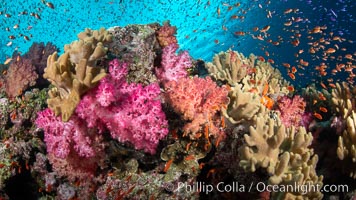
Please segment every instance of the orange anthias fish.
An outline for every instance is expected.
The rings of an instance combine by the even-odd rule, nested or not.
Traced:
[[[268,83],[266,83],[262,92],[262,94],[261,103],[269,109],[273,109],[272,108],[274,104],[274,101],[270,98],[267,96],[268,88]]]
[[[322,120],[322,116],[318,113],[314,112],[313,116],[318,119],[321,120]]]

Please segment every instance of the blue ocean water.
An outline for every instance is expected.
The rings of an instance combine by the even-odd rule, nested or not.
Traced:
[[[297,67],[298,71],[295,83],[304,85],[316,81],[324,81],[331,77],[335,81],[348,79],[352,82],[355,78],[349,77],[350,72],[342,72],[332,75],[331,71],[337,64],[350,62],[354,66],[354,58],[350,60],[344,59],[345,55],[350,54],[356,57],[355,39],[356,20],[354,15],[356,9],[354,0],[246,0],[242,1],[224,0],[128,0],[102,0],[70,1],[64,0],[51,2],[43,0],[21,1],[17,0],[11,1],[2,0],[0,10],[2,23],[0,29],[0,62],[4,62],[15,50],[25,53],[33,42],[52,42],[62,51],[65,44],[77,39],[76,35],[86,28],[97,29],[101,27],[124,26],[130,24],[145,24],[155,22],[161,23],[166,20],[170,20],[171,24],[178,28],[177,37],[181,49],[188,50],[193,58],[211,61],[215,53],[232,49],[243,53],[247,56],[252,53],[272,62],[279,68],[284,76],[289,80],[287,68],[283,67],[282,63],[288,63],[292,66]],[[315,68],[323,63],[328,66],[326,76],[321,76]],[[322,31],[318,33],[309,33],[317,26],[322,27]],[[309,52],[311,45],[320,50],[313,54]],[[324,53],[330,47],[337,51],[331,54]],[[299,65],[301,60],[309,62],[308,66]],[[297,38],[299,42],[298,46],[292,44]],[[265,32],[260,31],[264,28],[270,29]],[[342,39],[334,40],[335,35]],[[289,26],[285,25],[289,22],[293,23]],[[328,42],[319,42],[323,39]],[[354,68],[351,73],[356,73]]]

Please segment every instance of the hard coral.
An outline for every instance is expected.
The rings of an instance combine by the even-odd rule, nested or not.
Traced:
[[[22,94],[28,87],[33,86],[34,86],[38,77],[38,75],[35,70],[36,70],[35,67],[29,59],[19,58],[19,60],[12,62],[10,66],[4,79],[4,83],[6,88],[6,93],[9,98],[13,98]]]
[[[290,127],[293,126],[298,127],[302,125],[303,121],[303,116],[305,109],[306,104],[301,96],[297,95],[295,95],[291,100],[289,97],[285,96],[280,99],[278,103],[278,110],[280,113],[280,117],[282,122],[286,127]]]
[[[125,79],[127,72],[127,64],[115,60],[110,63],[109,72],[111,73],[101,81],[98,88],[88,92],[78,106],[76,112],[79,116],[87,121],[89,127],[101,127],[101,129],[107,128],[111,133],[112,137],[122,142],[128,141],[134,145],[136,149],[142,149],[146,152],[154,154],[159,141],[168,134],[168,126],[165,114],[162,110],[161,103],[159,99],[160,91],[158,84],[151,84],[145,87],[139,84],[128,84]]]
[[[186,51],[183,52],[177,55],[175,53],[178,48],[178,44],[170,44],[170,45],[164,48],[163,50],[162,61],[161,63],[162,67],[160,68],[156,68],[156,74],[159,79],[164,83],[168,81],[176,81],[181,78],[187,77],[188,73],[187,74],[187,69],[192,66],[192,62],[188,52]]]
[[[202,78],[195,77],[191,79],[189,78],[183,78],[178,80],[178,82],[174,81],[170,81],[166,84],[167,96],[168,101],[176,112],[182,114],[184,120],[192,121],[183,128],[185,132],[190,133],[193,135],[198,132],[202,125],[209,123],[215,114],[223,107],[227,104],[229,100],[227,96],[228,92],[225,86],[221,87],[218,87],[215,82],[212,81],[210,77]],[[211,127],[210,134],[215,135],[218,133],[217,127]]]
[[[175,26],[171,26],[169,21],[166,21],[162,27],[157,31],[157,36],[159,43],[162,47],[164,47],[168,46],[172,44],[177,44],[177,40],[175,36],[174,36],[176,33],[176,28]]]

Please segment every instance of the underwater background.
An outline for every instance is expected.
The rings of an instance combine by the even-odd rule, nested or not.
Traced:
[[[23,2],[2,0],[0,7],[0,64],[0,140],[0,199],[261,199],[356,199],[356,115],[355,60],[356,2],[352,0],[253,0],[245,1],[191,0],[187,1],[161,0],[113,0],[57,1],[35,0]],[[264,186],[269,185],[279,186],[275,191]],[[304,188],[308,186],[319,186],[318,190]]]

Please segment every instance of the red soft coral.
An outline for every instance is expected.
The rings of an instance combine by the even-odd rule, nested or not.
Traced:
[[[182,114],[184,120],[192,121],[186,124],[184,128],[183,128],[186,133],[191,133],[192,136],[200,130],[204,124],[211,123],[214,116],[221,107],[226,105],[229,100],[227,96],[228,90],[224,87],[218,87],[215,82],[212,81],[210,77],[202,78],[195,77],[193,78],[183,78],[178,81],[171,81],[166,84],[167,96],[168,101],[176,112]],[[218,128],[211,124],[209,132],[210,134],[215,135],[219,133]]]
[[[293,126],[298,127],[302,125],[303,120],[303,116],[305,109],[306,104],[304,100],[301,96],[297,95],[295,95],[292,99],[286,96],[282,97],[278,102],[278,107],[277,111],[280,113],[280,117],[282,122],[286,127],[290,127]]]

